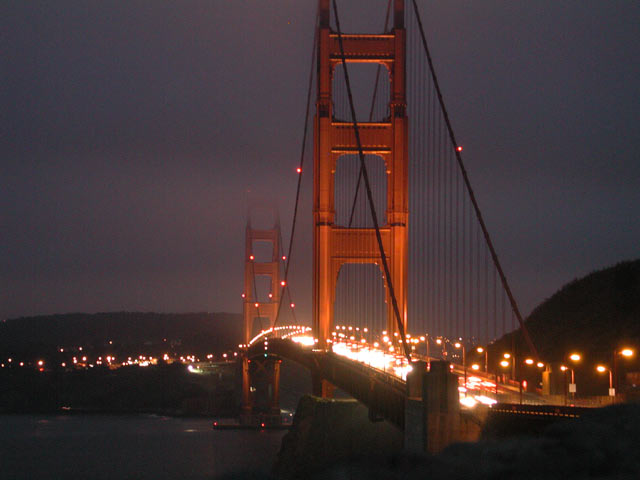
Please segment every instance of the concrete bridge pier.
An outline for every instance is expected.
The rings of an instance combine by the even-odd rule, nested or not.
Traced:
[[[438,453],[450,444],[460,441],[460,408],[458,386],[458,377],[450,372],[450,363],[445,361],[433,361],[427,373],[425,362],[414,362],[413,370],[407,377],[407,398],[405,406],[404,447],[409,452],[419,452]]]

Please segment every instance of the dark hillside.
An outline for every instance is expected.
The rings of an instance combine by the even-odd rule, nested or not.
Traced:
[[[217,352],[236,348],[242,337],[242,316],[238,314],[222,313],[198,313],[170,314],[131,312],[113,312],[92,314],[76,313],[8,319],[0,322],[0,352],[16,353],[43,352],[60,347],[75,347],[82,346],[89,350],[99,350],[112,342],[114,347],[130,350],[145,346],[146,350],[165,349],[167,344],[179,351],[186,351],[193,353]]]
[[[566,285],[536,308],[524,322],[542,358],[548,361],[561,361],[568,352],[576,350],[591,358],[606,361],[610,359],[614,349],[624,346],[640,347],[640,260],[620,262],[612,267],[591,273]],[[515,334],[516,351],[528,352],[519,329]],[[506,335],[497,344],[506,348],[512,344],[511,335]]]

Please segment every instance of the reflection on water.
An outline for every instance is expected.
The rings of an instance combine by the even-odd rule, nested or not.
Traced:
[[[238,430],[213,430],[208,419],[183,419],[150,415],[144,416],[62,415],[58,416],[0,415],[0,478],[37,480],[52,479],[186,479],[191,480],[210,479],[222,474],[241,471],[269,472],[279,448],[284,431],[259,432]]]

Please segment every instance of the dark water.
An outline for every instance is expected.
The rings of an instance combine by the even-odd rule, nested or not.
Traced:
[[[62,415],[58,416],[0,415],[0,478],[37,480],[50,479],[179,479],[190,480],[210,479],[223,474],[245,471],[268,473],[276,457],[284,431],[263,432],[245,431],[213,431],[209,419],[184,419],[156,416]]]

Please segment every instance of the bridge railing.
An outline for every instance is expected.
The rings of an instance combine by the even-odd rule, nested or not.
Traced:
[[[311,346],[315,343],[311,333],[311,328],[307,326],[297,325],[283,325],[263,330],[252,338],[246,346],[249,347],[259,342],[272,338],[283,338],[281,339],[289,338],[302,344]]]

